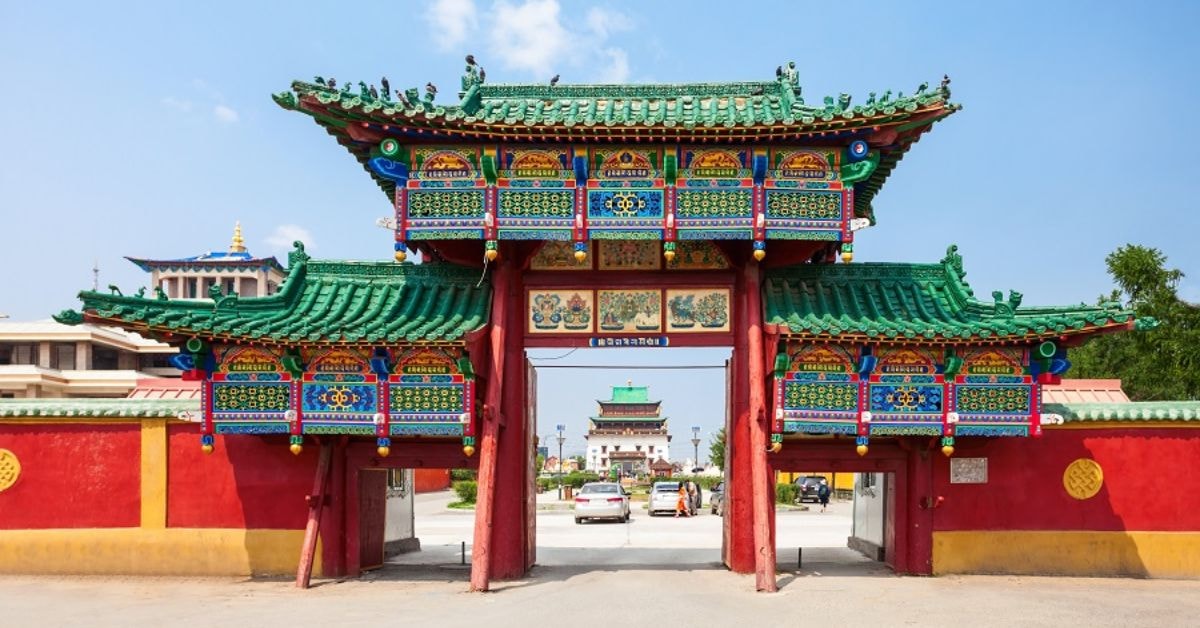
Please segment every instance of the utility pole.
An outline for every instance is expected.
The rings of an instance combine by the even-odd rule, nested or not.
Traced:
[[[699,433],[700,431],[700,426],[694,426],[691,428],[693,435],[691,441],[694,447],[693,469],[700,467],[698,453],[698,447],[700,443]]]
[[[558,500],[562,501],[563,495],[563,465],[562,450],[565,439],[564,433],[565,429],[565,425],[560,424],[556,426],[557,430],[558,454]]]

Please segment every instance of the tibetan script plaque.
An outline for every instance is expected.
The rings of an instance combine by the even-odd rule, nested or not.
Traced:
[[[986,484],[988,480],[987,465],[987,458],[951,458],[950,463],[950,483],[955,484]]]

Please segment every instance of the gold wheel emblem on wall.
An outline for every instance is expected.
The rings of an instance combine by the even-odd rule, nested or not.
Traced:
[[[1095,496],[1100,490],[1103,484],[1103,470],[1097,462],[1088,458],[1081,458],[1074,461],[1066,467],[1063,476],[1063,485],[1070,496],[1079,500],[1085,500]]]
[[[21,472],[21,467],[16,455],[6,449],[0,449],[0,493],[13,486],[16,482]]]

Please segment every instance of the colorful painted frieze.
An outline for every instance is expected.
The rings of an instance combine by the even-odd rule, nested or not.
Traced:
[[[939,370],[939,354],[934,349],[919,347],[886,347],[875,350],[875,368],[868,379],[866,411],[870,412],[870,435],[925,435],[940,436],[944,433],[946,388]]]
[[[675,333],[705,333],[730,331],[731,308],[731,291],[727,288],[699,288],[695,289],[667,289],[665,294],[667,331]]]
[[[585,334],[594,332],[595,324],[594,292],[590,290],[532,290],[527,293],[528,303],[528,332],[534,334],[564,333],[569,334]]]
[[[772,433],[858,434],[860,422],[860,380],[856,368],[859,350],[855,347],[832,344],[815,344],[791,342],[777,367],[774,384],[776,413]]]
[[[597,290],[597,325],[599,333],[641,333],[662,331],[662,294],[660,290]]]
[[[473,379],[465,369],[469,364],[459,349],[424,347],[411,349],[398,356],[388,380],[388,393],[387,414],[390,436],[463,437],[465,445],[474,446],[474,402]]]
[[[1040,388],[1029,373],[1029,350],[1022,348],[989,347],[970,350],[962,357],[961,369],[954,378],[952,391],[954,415],[951,420],[955,436],[1025,436],[1030,434],[1030,428],[1039,407]]]
[[[378,376],[370,369],[369,354],[359,349],[335,348],[306,352],[305,369],[301,383],[300,419],[303,434],[352,434],[371,435],[375,433],[376,416],[380,411],[381,388]]]
[[[253,434],[288,433],[296,416],[298,392],[291,374],[283,368],[279,353],[265,348],[224,345],[213,348],[216,369],[203,384],[202,390],[205,400],[204,434],[248,433]]]

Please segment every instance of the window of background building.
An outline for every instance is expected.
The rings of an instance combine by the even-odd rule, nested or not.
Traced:
[[[139,368],[144,369],[155,368],[153,369],[172,368],[173,366],[170,362],[171,354],[143,354],[139,356]]]
[[[75,369],[75,344],[56,343],[51,346],[50,364],[50,368],[66,370]]]
[[[0,364],[25,365],[32,365],[37,363],[38,348],[36,344],[23,343],[19,344],[9,343],[0,344]]]
[[[109,347],[99,346],[93,346],[92,363],[92,368],[98,370],[113,370],[118,369],[119,363],[119,355],[117,350]]]

